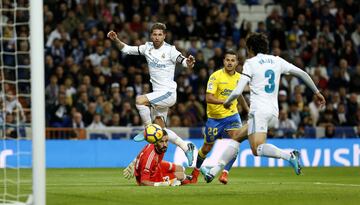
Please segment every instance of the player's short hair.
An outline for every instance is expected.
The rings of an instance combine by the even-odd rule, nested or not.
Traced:
[[[166,25],[163,23],[158,22],[154,24],[153,25],[150,30],[150,33],[154,33],[152,32],[157,29],[158,30],[162,30],[164,34],[166,31]]]
[[[267,54],[268,52],[269,43],[267,38],[264,34],[258,33],[253,33],[248,36],[246,41],[246,45],[248,49],[253,51],[255,55],[259,53]]]
[[[237,60],[239,60],[239,57],[237,52],[233,50],[229,49],[227,49],[226,51],[225,49],[224,55],[224,59],[226,55],[235,55]]]

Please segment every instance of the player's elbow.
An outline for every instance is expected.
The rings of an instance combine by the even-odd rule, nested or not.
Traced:
[[[207,93],[206,94],[206,98],[205,98],[207,103],[211,103],[212,102],[214,97],[213,94]]]
[[[208,104],[209,100],[210,102],[208,94],[206,94],[206,101]]]
[[[153,184],[149,181],[145,180],[143,181],[142,181],[138,184],[141,186],[152,186]]]

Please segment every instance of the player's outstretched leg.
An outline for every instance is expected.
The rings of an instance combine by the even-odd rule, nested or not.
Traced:
[[[223,184],[226,185],[228,182],[228,174],[235,161],[237,156],[234,157],[234,158],[225,165],[224,169],[219,177],[219,181]]]
[[[212,149],[213,144],[208,144],[204,143],[204,144],[198,151],[196,163],[195,167],[192,173],[192,178],[191,183],[197,183],[198,178],[200,171],[200,169],[203,163],[206,158],[207,153]]]
[[[193,143],[188,143],[187,145],[188,149],[189,150],[185,151],[185,154],[188,160],[188,165],[191,166],[192,166],[193,161],[193,157],[195,146]]]
[[[273,158],[280,158],[285,160],[289,162],[294,169],[296,174],[299,175],[300,175],[301,171],[300,158],[300,153],[296,150],[295,150],[290,153],[283,150],[271,144],[260,144],[257,148],[256,152],[258,156],[263,156]]]
[[[196,146],[192,143],[187,143],[174,132],[171,130],[167,128],[164,128],[164,130],[168,133],[169,139],[169,141],[178,146],[184,151],[186,156],[188,160],[188,165],[191,166],[193,162],[193,154],[195,147]]]
[[[208,183],[209,183],[213,180],[215,176],[214,175],[210,173],[211,168],[209,167],[202,167],[201,166],[200,171],[204,177],[205,181]]]
[[[184,185],[191,184],[192,176],[193,175],[184,175],[186,176],[184,180],[182,182],[181,180],[181,185]]]
[[[217,165],[213,167],[202,167],[200,170],[200,172],[204,175],[205,181],[209,182],[208,183],[212,181],[213,179],[224,167],[226,165],[234,158],[236,158],[237,155],[239,150],[240,143],[234,140],[231,140],[228,145],[228,146],[221,156]]]
[[[195,183],[193,184],[197,183],[199,174],[200,173],[200,169],[195,167],[192,172],[191,175],[192,176],[191,183]]]
[[[219,177],[219,182],[220,182],[225,185],[228,183],[228,174],[229,172],[225,170],[224,169]]]
[[[151,123],[150,107],[147,106],[142,104],[136,104],[136,108],[138,109],[140,116],[145,126]]]
[[[144,131],[142,131],[138,133],[133,139],[135,142],[140,142],[145,140],[144,133]]]
[[[301,174],[301,168],[300,159],[300,155],[299,151],[295,150],[291,152],[291,156],[289,160],[289,162],[292,166],[293,167],[296,174],[299,175]]]
[[[143,102],[147,98],[145,97],[138,96],[137,98],[136,105],[137,110],[138,108],[139,113],[144,125],[146,126],[151,123],[150,107],[147,106],[142,104],[142,100]],[[140,131],[133,139],[134,141],[139,142],[143,141],[145,140],[143,131]]]

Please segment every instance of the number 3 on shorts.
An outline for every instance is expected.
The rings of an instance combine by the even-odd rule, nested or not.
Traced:
[[[265,85],[265,91],[268,93],[272,93],[275,89],[275,75],[274,71],[269,69],[270,70],[266,70],[265,75],[266,78],[269,78],[268,81],[269,84]]]

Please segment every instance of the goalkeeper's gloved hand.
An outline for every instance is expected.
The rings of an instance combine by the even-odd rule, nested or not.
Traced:
[[[166,179],[165,181],[161,182],[156,182],[155,181],[154,186],[180,186],[181,184],[182,183],[178,180],[176,179],[178,178],[173,178],[175,179]]]
[[[155,181],[154,186],[170,186],[170,182],[169,181],[165,181],[163,182],[156,182]]]
[[[129,180],[134,177],[134,171],[135,161],[137,160],[133,160],[123,171],[123,174],[124,178]]]
[[[178,178],[173,178],[175,179],[170,180],[170,186],[180,186],[181,184],[182,183],[178,180],[176,179]]]

